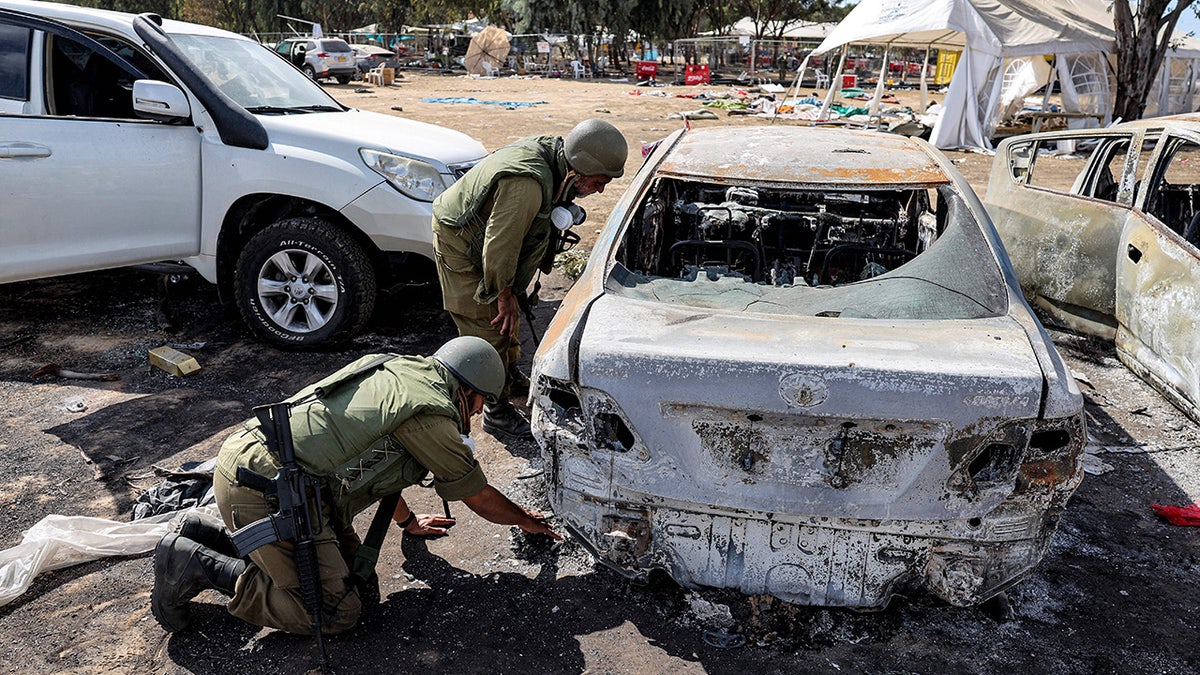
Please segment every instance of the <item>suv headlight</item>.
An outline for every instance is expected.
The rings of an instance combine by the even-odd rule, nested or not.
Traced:
[[[431,202],[446,189],[445,179],[437,169],[429,163],[403,156],[362,148],[359,153],[366,165],[386,179],[393,186],[404,194],[416,200]]]

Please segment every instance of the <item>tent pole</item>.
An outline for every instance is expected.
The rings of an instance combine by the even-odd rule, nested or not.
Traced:
[[[799,90],[802,83],[802,78],[807,69],[812,52],[810,51],[804,58],[798,70],[794,81],[791,87],[786,91],[783,99],[777,102],[771,116],[771,123],[773,124],[778,114],[778,107],[790,99],[794,101],[799,99]]]
[[[868,106],[868,115],[873,117],[880,115],[881,100],[888,71],[891,46],[890,42],[885,48],[881,67],[874,94]]]
[[[828,120],[832,103],[839,88],[844,67],[848,52],[849,45],[843,45],[842,52],[837,68],[833,77],[830,82],[830,86],[825,98],[819,120],[824,121]]]
[[[928,89],[927,88],[927,66],[931,50],[931,44],[927,44],[921,70],[920,79],[921,108],[920,113],[925,113],[927,106]]]
[[[1058,57],[1056,54],[1051,65],[1051,70],[1047,82],[1042,104],[1042,113],[1049,112],[1049,102],[1053,85],[1056,79],[1058,67]],[[1034,128],[1034,132],[1038,131]]]

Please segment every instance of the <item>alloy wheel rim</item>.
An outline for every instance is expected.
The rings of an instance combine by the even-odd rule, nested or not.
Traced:
[[[259,272],[257,282],[257,296],[260,304],[271,321],[284,330],[302,334],[317,331],[328,324],[337,308],[340,297],[332,271],[319,257],[309,252],[297,249],[285,249],[274,254],[265,261]]]

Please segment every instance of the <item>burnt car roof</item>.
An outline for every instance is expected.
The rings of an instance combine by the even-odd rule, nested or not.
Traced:
[[[831,185],[941,185],[952,181],[926,143],[906,137],[875,132],[820,128],[764,126],[704,130],[685,133],[658,169],[658,175],[772,183]]]

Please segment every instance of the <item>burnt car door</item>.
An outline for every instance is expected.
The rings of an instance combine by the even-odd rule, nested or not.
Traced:
[[[1119,325],[1116,337],[1118,352],[1124,362],[1194,418],[1199,418],[1196,402],[1200,402],[1200,317],[1200,134],[1190,130],[1167,129],[1159,142],[1138,197],[1137,207],[1129,213],[1117,249],[1116,315]]]
[[[1132,209],[1138,165],[1143,142],[1143,129],[1055,133],[1009,139],[1000,146],[995,159],[985,204],[1009,254],[1025,295],[1056,319],[1076,329],[1111,339],[1116,331],[1115,298],[1118,246],[1123,228]]]
[[[0,81],[6,83],[0,94],[0,257],[0,283],[192,256],[200,250],[200,137],[190,120],[181,117],[169,122],[146,119],[134,111],[134,81],[150,79],[171,82],[170,76],[127,36],[96,31],[86,34],[47,18],[0,10]]]

